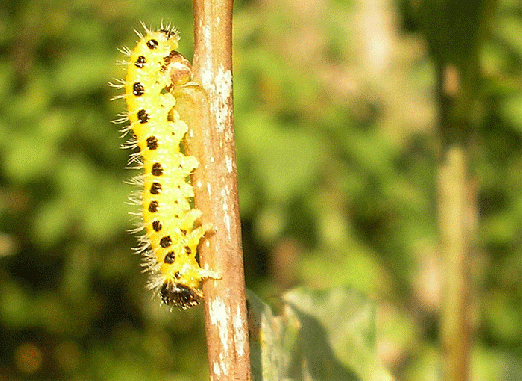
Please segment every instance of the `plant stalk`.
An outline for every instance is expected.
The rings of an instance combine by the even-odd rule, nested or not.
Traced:
[[[210,380],[251,380],[245,286],[237,182],[236,158],[233,119],[232,64],[232,0],[194,0],[194,38],[195,44],[193,74],[194,80],[200,83],[204,91],[193,97],[197,102],[195,109],[200,119],[197,133],[203,137],[193,149],[200,162],[200,167],[194,172],[195,206],[203,212],[202,223],[212,223],[212,229],[199,249],[201,266],[219,272],[222,278],[217,280],[209,279],[202,284],[205,297],[205,316]]]

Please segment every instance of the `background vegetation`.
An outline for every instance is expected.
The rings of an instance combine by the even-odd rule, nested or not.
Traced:
[[[235,112],[240,198],[242,213],[247,286],[264,300],[277,305],[283,291],[298,284],[317,289],[351,285],[377,302],[378,354],[383,364],[400,380],[440,380],[438,329],[441,279],[445,270],[438,255],[434,174],[436,166],[434,67],[417,24],[403,4],[392,0],[323,1],[237,1],[235,7]],[[191,2],[178,0],[173,2],[6,0],[0,6],[0,201],[0,380],[19,380],[202,380],[207,374],[201,309],[169,312],[143,288],[147,277],[139,272],[139,258],[130,253],[136,239],[125,232],[132,224],[125,201],[132,187],[123,182],[134,174],[125,170],[128,153],[117,148],[123,142],[111,121],[125,108],[123,102],[108,100],[119,93],[106,83],[124,76],[117,47],[134,45],[140,20],[156,28],[162,21],[177,26],[182,36],[180,51],[190,57],[192,42]],[[520,380],[522,376],[522,94],[520,88],[522,56],[522,8],[516,0],[500,0],[491,21],[492,34],[482,51],[481,110],[476,116],[474,172],[479,189],[479,248],[472,257],[474,342],[472,356],[472,380]]]

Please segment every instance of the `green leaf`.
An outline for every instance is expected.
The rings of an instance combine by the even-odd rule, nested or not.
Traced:
[[[373,303],[358,292],[347,288],[335,288],[328,290],[310,290],[298,289],[290,291],[283,296],[284,301],[293,308],[302,325],[300,338],[301,360],[299,365],[303,374],[303,379],[320,380],[378,380],[382,381],[392,379],[385,370],[380,367],[377,357],[375,321],[375,307]]]
[[[391,376],[379,364],[377,359],[375,325],[375,305],[359,293],[347,288],[338,288],[329,290],[310,290],[298,289],[287,292],[283,297],[283,316],[275,317],[269,307],[261,302],[255,295],[249,292],[249,311],[251,334],[251,358],[254,380],[327,380],[331,381],[368,380],[391,381]]]
[[[292,310],[289,308],[285,308],[283,316],[278,317],[273,315],[270,307],[262,302],[255,294],[247,290],[248,300],[248,307],[250,331],[250,343],[251,365],[254,380],[283,380],[287,374],[289,369],[292,354],[295,350],[300,324]]]

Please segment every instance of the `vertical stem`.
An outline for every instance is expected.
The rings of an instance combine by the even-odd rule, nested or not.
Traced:
[[[454,66],[438,64],[438,73],[439,132],[441,140],[441,160],[438,171],[438,198],[440,250],[443,259],[445,276],[441,317],[441,340],[443,349],[445,381],[467,381],[469,377],[470,349],[471,345],[469,268],[470,261],[469,254],[473,246],[472,241],[476,224],[473,220],[476,201],[470,182],[471,177],[469,172],[470,152],[469,154],[470,138],[469,127],[466,118],[461,119],[455,111],[455,97],[462,94],[460,83],[460,72]]]
[[[201,151],[196,154],[201,164],[193,178],[196,195],[195,199],[196,207],[203,212],[202,223],[212,223],[214,233],[208,234],[204,244],[199,248],[201,265],[221,273],[222,279],[204,281],[203,288],[205,299],[205,312],[208,355],[211,380],[250,380],[248,329],[246,318],[246,303],[238,196],[235,147],[233,123],[232,62],[232,0],[194,0],[194,31],[195,35],[194,78],[202,85],[207,97],[199,98],[201,103],[197,108],[210,110],[208,114],[201,112],[206,127],[199,131],[202,135],[201,144],[193,149]]]
[[[470,168],[473,164],[471,152],[471,144],[473,137],[473,121],[478,116],[476,112],[481,88],[481,52],[498,0],[454,1],[450,0],[428,1],[421,1],[421,15],[428,44],[436,65],[437,79],[438,131],[441,143],[440,162],[438,170],[438,199],[440,246],[445,275],[440,323],[440,338],[443,350],[444,379],[450,381],[467,381],[470,376],[470,356],[472,344],[472,328],[470,320],[472,288],[470,282],[471,258],[475,245],[478,216],[477,188],[472,180]]]
[[[444,159],[440,166],[438,175],[439,187],[439,210],[441,249],[445,265],[444,297],[441,320],[441,336],[445,359],[445,379],[455,381],[465,381],[469,379],[469,360],[471,340],[469,321],[469,277],[468,270],[469,264],[468,253],[470,245],[466,223],[467,205],[468,200],[466,187],[467,173],[467,163],[466,152],[460,147],[453,146],[446,150]]]

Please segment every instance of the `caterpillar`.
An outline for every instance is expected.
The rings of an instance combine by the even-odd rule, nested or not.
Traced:
[[[203,213],[193,207],[194,192],[190,180],[190,175],[199,165],[197,158],[185,154],[184,145],[188,127],[176,110],[176,100],[174,90],[192,83],[191,65],[187,59],[177,52],[179,35],[176,29],[162,26],[159,31],[151,31],[144,24],[145,34],[137,33],[140,39],[134,50],[121,49],[128,58],[124,62],[127,66],[127,77],[116,86],[126,89],[121,97],[126,99],[128,111],[121,119],[130,121],[124,132],[131,132],[133,136],[123,147],[138,150],[130,155],[129,163],[141,169],[142,173],[134,178],[132,182],[143,188],[130,198],[141,205],[142,222],[136,231],[144,230],[144,234],[139,237],[140,245],[136,250],[145,255],[144,267],[151,273],[148,288],[156,290],[164,304],[185,309],[198,304],[203,296],[199,286],[201,281],[208,278],[219,279],[219,275],[213,271],[201,268],[196,257],[198,243],[211,228],[211,224],[202,225],[197,221]]]

